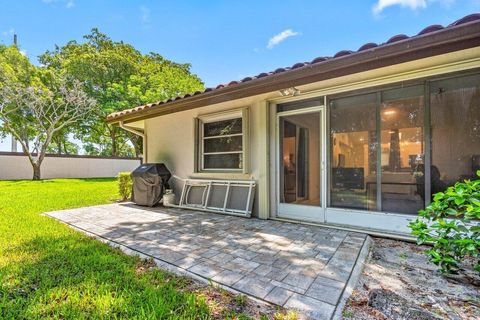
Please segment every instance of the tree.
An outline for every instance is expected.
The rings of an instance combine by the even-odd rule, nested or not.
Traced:
[[[19,141],[33,168],[33,180],[39,180],[41,176],[41,165],[50,144],[55,135],[85,118],[93,111],[96,105],[96,101],[85,93],[82,84],[77,80],[70,81],[64,77],[56,78],[52,73],[44,73],[41,78],[43,81],[40,86],[27,85],[8,77],[3,77],[0,92],[0,119],[3,123],[3,129],[10,133]],[[34,137],[22,135],[27,122],[28,127]],[[33,146],[29,147],[29,141],[33,141]],[[23,121],[19,121],[19,117],[24,117]]]
[[[83,37],[87,42],[81,43],[72,40],[62,47],[57,47],[52,51],[48,51],[40,57],[40,62],[48,68],[77,79],[84,83],[88,95],[96,100],[99,105],[95,112],[77,126],[76,132],[78,137],[84,142],[86,152],[94,154],[127,155],[140,155],[142,148],[141,141],[138,137],[107,123],[105,119],[108,114],[141,105],[162,100],[203,89],[203,84],[199,78],[191,73],[189,64],[179,64],[166,59],[158,54],[152,53],[144,55],[129,44],[114,41],[97,29],[92,29],[91,33]]]
[[[8,47],[0,44],[0,88],[5,81],[15,82],[24,86],[40,86],[41,84],[38,69],[23,55],[21,53],[15,45]],[[10,116],[10,121],[14,122],[16,127],[18,128],[18,133],[22,136],[22,140],[26,141],[26,146],[29,147],[29,142],[34,136],[34,130],[30,127],[31,114],[24,114],[20,111],[15,114]],[[0,122],[0,133],[2,137],[9,133]]]
[[[79,150],[78,145],[73,142],[69,140],[69,132],[71,128],[65,128],[58,131],[53,135],[51,143],[47,149],[47,153],[55,153],[59,155],[64,154],[68,155],[72,154],[77,155]]]

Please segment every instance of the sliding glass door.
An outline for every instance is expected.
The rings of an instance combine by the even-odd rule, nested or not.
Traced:
[[[331,159],[330,166],[330,207],[397,213],[416,213],[425,206],[424,162],[425,156],[424,127],[424,89],[422,85],[402,88],[330,100],[330,111]]]
[[[480,73],[467,75],[446,76],[441,79],[428,79],[408,85],[404,84],[357,93],[336,95],[275,105],[272,115],[275,120],[275,166],[272,170],[276,211],[278,217],[360,227],[395,232],[409,232],[408,223],[419,211],[429,205],[434,194],[444,190],[458,181],[476,178],[476,173],[480,168]],[[324,101],[329,102],[326,109]]]
[[[422,84],[390,89],[378,90],[371,93],[329,99],[329,111],[330,141],[329,200],[328,207],[341,209],[406,214],[416,214],[431,202],[432,195],[445,189],[456,182],[477,177],[475,171],[480,169],[480,75],[459,76],[435,81],[426,81]]]

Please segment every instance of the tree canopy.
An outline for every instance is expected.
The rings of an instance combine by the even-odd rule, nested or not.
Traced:
[[[28,156],[34,171],[34,179],[40,179],[40,167],[46,152],[67,153],[78,153],[78,146],[70,139],[72,135],[83,143],[83,147],[87,154],[93,154],[117,156],[140,156],[142,148],[142,138],[106,123],[106,117],[110,113],[204,89],[202,81],[190,72],[190,65],[176,63],[167,59],[156,53],[143,54],[131,45],[114,41],[96,29],[92,29],[91,33],[84,36],[85,42],[70,41],[62,47],[56,46],[54,50],[46,52],[39,57],[39,65],[33,64],[15,45],[9,46],[0,45],[0,139],[7,134],[13,135],[20,143],[24,153]]]
[[[46,84],[49,79],[49,75],[44,70],[33,65],[25,55],[24,56],[15,45],[9,46],[0,45],[0,90],[7,86],[13,87],[36,88],[42,90],[46,90]],[[25,146],[22,145],[22,149],[29,148],[29,143],[36,138],[38,132],[32,124],[35,119],[33,114],[24,108],[21,108],[9,114],[9,124],[11,128],[15,128],[17,132],[20,136],[22,141],[25,141]],[[5,123],[0,122],[0,138],[4,138],[8,134],[12,134]]]
[[[106,116],[110,113],[141,105],[166,99],[203,89],[203,83],[198,77],[190,72],[191,65],[176,63],[167,59],[156,53],[143,54],[131,45],[121,42],[114,41],[97,29],[92,29],[90,34],[84,36],[85,42],[70,41],[66,45],[47,52],[40,56],[40,63],[47,69],[63,75],[77,79],[83,83],[88,94],[98,102],[98,106],[88,119],[79,124],[74,130],[76,137],[83,141],[86,153],[117,156],[122,155],[140,155],[142,148],[141,141],[138,137],[115,126],[110,125],[105,122]]]
[[[11,134],[19,141],[33,168],[33,179],[38,180],[41,176],[41,165],[52,140],[55,136],[82,120],[87,118],[90,112],[96,108],[96,101],[83,90],[83,85],[77,80],[59,76],[44,69],[38,69],[32,68],[30,79],[24,81],[13,75],[5,74],[0,74],[0,118],[2,130],[7,133]]]

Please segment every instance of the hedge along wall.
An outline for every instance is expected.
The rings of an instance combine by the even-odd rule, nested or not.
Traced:
[[[141,158],[102,157],[93,156],[57,155],[47,155],[42,163],[41,172],[42,179],[59,178],[86,178],[115,177],[120,171],[132,171],[141,164]],[[33,171],[27,156],[21,153],[0,152],[0,180],[32,179]]]

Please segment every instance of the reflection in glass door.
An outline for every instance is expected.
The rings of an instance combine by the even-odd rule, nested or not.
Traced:
[[[318,108],[309,108],[307,112],[299,110],[279,113],[277,118],[278,132],[278,176],[278,216],[287,218],[318,221],[323,221],[322,200],[321,202],[322,180],[321,166],[322,160],[322,135],[321,131],[322,111]]]

